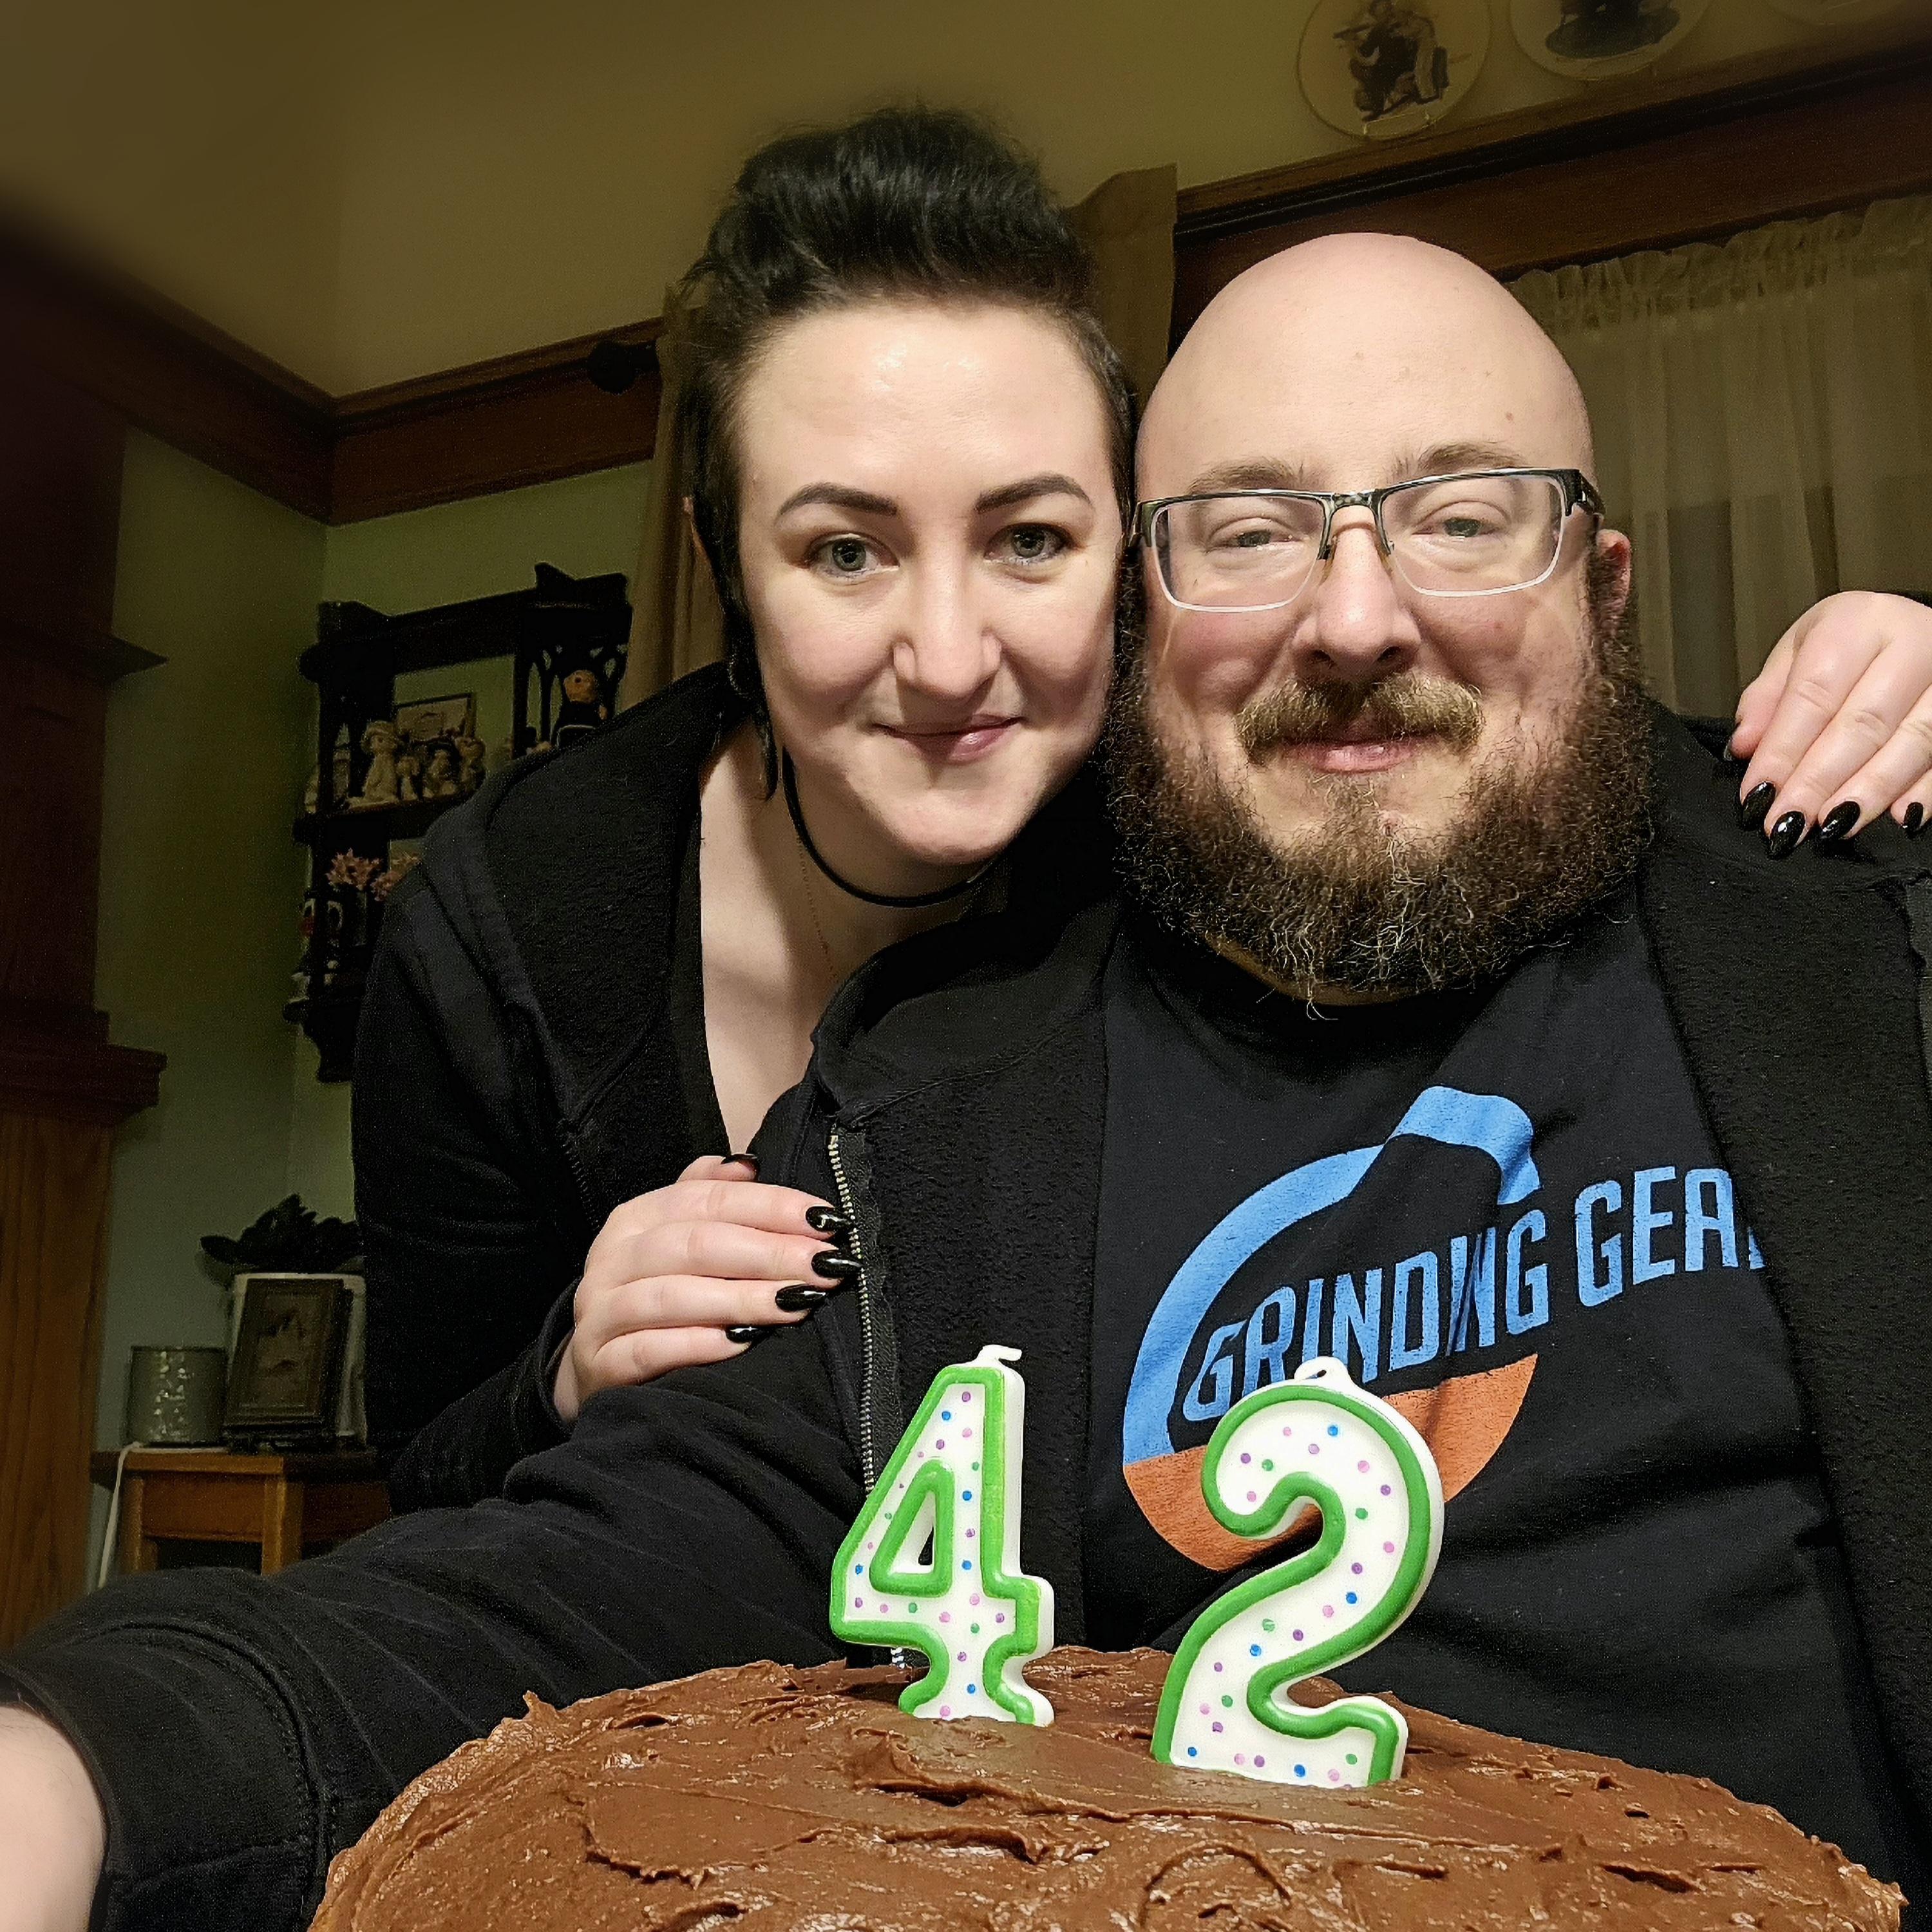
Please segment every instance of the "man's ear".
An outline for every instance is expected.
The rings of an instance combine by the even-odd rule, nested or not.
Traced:
[[[1621,622],[1629,607],[1634,586],[1634,548],[1630,538],[1621,531],[1606,526],[1599,532],[1595,540],[1596,570],[1600,580],[1608,584],[1612,608],[1607,614],[1613,622]]]

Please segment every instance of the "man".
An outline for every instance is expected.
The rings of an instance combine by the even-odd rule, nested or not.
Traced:
[[[1133,893],[1052,929],[992,920],[887,955],[826,1016],[812,1076],[760,1136],[767,1173],[834,1194],[854,1225],[858,1289],[736,1361],[600,1396],[568,1445],[521,1466],[507,1502],[405,1519],[286,1576],[148,1578],[56,1621],[12,1667],[16,1693],[61,1728],[16,1714],[0,1731],[0,1871],[33,1874],[40,1926],[79,1925],[100,1872],[100,1924],[299,1927],[327,1862],[410,1776],[520,1705],[758,1657],[823,1658],[829,1563],[905,1414],[934,1371],[994,1340],[1022,1346],[1029,1390],[1024,1561],[1054,1582],[1066,1639],[1172,1643],[1236,1568],[1268,1559],[1218,1538],[1191,1486],[1200,1444],[1239,1394],[1331,1351],[1420,1421],[1454,1493],[1437,1582],[1408,1627],[1348,1675],[1481,1723],[1724,1778],[1916,1886],[1932,1780],[1932,1510],[1912,1466],[1927,1420],[1932,1210],[1922,1175],[1932,1131],[1907,913],[1927,884],[1904,849],[1738,850],[1726,778],[1634,692],[1624,627],[1630,551],[1597,511],[1587,419],[1562,360],[1504,294],[1466,265],[1414,244],[1357,237],[1276,257],[1225,291],[1178,356],[1150,410],[1142,458],[1148,637],[1123,679],[1112,752]],[[1649,809],[1623,804],[1648,766]]]

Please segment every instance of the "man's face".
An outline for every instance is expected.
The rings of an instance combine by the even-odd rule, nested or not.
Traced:
[[[1594,663],[1588,566],[1594,544],[1620,583],[1628,547],[1580,512],[1569,520],[1556,572],[1537,588],[1475,597],[1430,596],[1409,587],[1384,559],[1367,510],[1337,517],[1333,558],[1286,608],[1250,613],[1177,609],[1148,558],[1148,695],[1153,723],[1171,753],[1202,760],[1279,842],[1294,842],[1372,811],[1389,831],[1412,838],[1442,836],[1452,826],[1478,774],[1540,758],[1560,740]],[[1184,406],[1155,414],[1142,449],[1142,494],[1150,498],[1261,484],[1343,492],[1476,468],[1588,466],[1587,429],[1552,370],[1524,366],[1476,302],[1432,316],[1426,294],[1384,313],[1372,280],[1363,299],[1256,304],[1188,378]]]
[[[1411,586],[1383,556],[1370,512],[1338,514],[1331,558],[1281,608],[1256,610],[1178,608],[1151,555],[1147,558],[1148,648],[1115,720],[1114,749],[1131,866],[1138,882],[1179,881],[1162,910],[1212,939],[1234,940],[1275,977],[1362,992],[1438,984],[1496,970],[1525,938],[1524,900],[1574,911],[1619,871],[1634,850],[1642,710],[1619,650],[1629,546],[1579,512],[1563,524],[1554,569],[1536,586],[1474,596],[1433,596]],[[1313,245],[1261,266],[1224,294],[1182,349],[1150,406],[1140,456],[1143,498],[1271,488],[1352,492],[1427,476],[1499,468],[1590,469],[1589,427],[1568,368],[1510,297],[1468,264],[1409,243],[1360,236]],[[1212,541],[1244,542],[1233,524]]]

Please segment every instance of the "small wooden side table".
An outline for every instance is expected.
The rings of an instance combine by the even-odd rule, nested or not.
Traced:
[[[390,1513],[386,1490],[372,1454],[358,1450],[245,1453],[220,1449],[140,1448],[129,1453],[122,1487],[117,1562],[123,1573],[155,1570],[161,1541],[216,1541],[260,1544],[262,1574],[279,1572],[310,1551],[346,1540],[385,1520]],[[94,1452],[91,1465],[94,1483],[112,1490],[119,1451]]]

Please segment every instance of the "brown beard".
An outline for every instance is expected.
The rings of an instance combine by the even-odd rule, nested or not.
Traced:
[[[1174,754],[1161,740],[1149,713],[1144,650],[1124,650],[1104,738],[1108,791],[1130,891],[1169,930],[1235,949],[1278,986],[1372,995],[1424,992],[1494,980],[1534,946],[1550,942],[1630,878],[1648,836],[1648,712],[1636,672],[1633,625],[1607,571],[1593,567],[1588,589],[1594,660],[1556,742],[1546,748],[1497,748],[1472,776],[1450,823],[1424,835],[1392,829],[1384,822],[1372,779],[1328,780],[1332,808],[1319,826],[1280,842],[1270,835],[1248,801],[1225,783],[1203,756]],[[1466,688],[1408,674],[1376,686],[1332,693],[1300,686],[1256,700],[1238,722],[1249,754],[1325,734],[1321,728],[1366,714],[1380,736],[1434,730],[1452,746],[1468,746],[1480,729],[1480,698]]]

